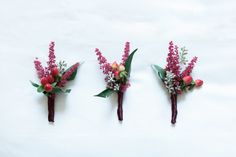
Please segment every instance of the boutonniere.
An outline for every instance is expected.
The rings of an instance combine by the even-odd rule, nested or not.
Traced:
[[[102,54],[99,49],[95,48],[96,55],[98,56],[98,60],[100,65],[100,68],[106,76],[105,78],[105,82],[107,83],[106,89],[97,95],[96,96],[105,98],[110,96],[111,94],[116,93],[118,94],[118,107],[117,112],[118,118],[121,122],[123,119],[123,111],[122,107],[123,101],[123,95],[126,90],[130,85],[129,79],[131,70],[131,64],[133,57],[133,56],[137,50],[136,48],[131,54],[129,54],[130,50],[130,46],[129,42],[126,42],[123,56],[122,57],[122,61],[121,63],[117,63],[116,61],[112,63],[108,63],[106,59]]]
[[[195,87],[199,87],[203,84],[202,80],[198,79],[194,81],[191,75],[192,69],[193,71],[194,66],[197,61],[197,57],[193,57],[193,59],[187,64],[188,61],[186,57],[188,51],[187,51],[185,47],[181,48],[180,52],[178,47],[171,41],[169,44],[169,52],[167,58],[167,64],[165,68],[161,68],[160,66],[156,65],[152,65],[153,70],[156,72],[157,76],[161,79],[168,91],[170,95],[171,102],[172,114],[171,123],[174,124],[176,123],[177,113],[177,98],[178,94],[182,94],[182,92],[186,92],[194,88]]]
[[[38,84],[31,81],[32,85],[37,88],[37,92],[42,93],[48,98],[48,121],[50,122],[54,122],[54,114],[55,98],[57,93],[70,93],[71,89],[64,89],[65,86],[67,82],[73,80],[76,76],[77,72],[77,68],[78,68],[80,64],[76,63],[67,69],[67,65],[64,61],[60,61],[57,65],[56,62],[56,57],[54,53],[54,42],[51,42],[49,46],[49,60],[47,63],[48,66],[44,68],[38,58],[36,58],[34,62],[38,77],[40,79],[40,83]]]

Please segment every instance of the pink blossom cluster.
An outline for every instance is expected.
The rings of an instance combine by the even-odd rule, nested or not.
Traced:
[[[98,59],[100,65],[100,69],[102,69],[104,74],[108,74],[109,70],[110,72],[111,70],[112,69],[110,64],[108,63],[106,59],[102,54],[98,48],[95,49],[96,55],[98,56],[97,60]]]
[[[57,61],[55,59],[56,57],[54,53],[54,49],[55,43],[53,42],[51,42],[49,46],[49,61],[47,62],[48,66],[48,67],[43,68],[42,64],[41,63],[38,59],[37,57],[34,62],[36,71],[37,71],[38,77],[41,78],[49,75],[52,69],[57,66],[55,62]]]
[[[73,73],[76,71],[80,64],[78,63],[76,63],[70,67],[70,69],[65,72],[62,76],[61,80],[58,84],[59,87],[64,87],[68,80],[67,80],[72,74]]]
[[[186,76],[189,76],[191,73],[193,69],[195,64],[197,61],[197,57],[196,56],[194,57],[193,58],[189,63],[185,70],[182,72],[181,76],[182,78]]]
[[[49,61],[47,62],[48,64],[48,68],[51,72],[51,68],[52,70],[55,66],[56,68],[56,62],[55,64],[56,60],[55,59],[56,57],[54,53],[54,49],[55,43],[53,42],[51,42],[49,46],[49,54],[48,58],[49,56]]]
[[[45,73],[44,69],[41,63],[38,59],[37,57],[34,62],[36,71],[37,71],[38,76],[41,80],[42,77],[44,77]]]
[[[180,74],[179,56],[178,52],[178,48],[175,44],[175,47],[172,41],[169,44],[169,51],[168,56],[166,62],[167,60],[167,63],[166,70],[171,72],[177,76]]]
[[[130,43],[128,42],[125,43],[124,54],[122,56],[122,64],[125,65],[126,61],[128,58],[130,50]]]

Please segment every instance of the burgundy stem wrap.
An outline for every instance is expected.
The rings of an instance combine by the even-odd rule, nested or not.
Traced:
[[[117,112],[118,118],[121,122],[123,119],[123,110],[122,106],[123,102],[123,92],[119,91],[118,94],[118,107]]]
[[[171,98],[170,96],[171,100],[171,108],[172,112],[171,123],[174,124],[176,123],[177,113],[178,113],[177,108],[177,94],[171,94]]]
[[[48,98],[48,121],[50,122],[54,122],[54,114],[55,100],[55,94],[51,94],[53,95],[49,95]]]

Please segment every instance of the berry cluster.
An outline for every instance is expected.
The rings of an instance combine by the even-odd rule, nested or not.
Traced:
[[[54,81],[57,79],[54,79],[58,76],[59,72],[58,68],[56,67],[54,67],[51,71],[51,73],[47,76],[41,78],[40,81],[46,92],[50,92],[54,89],[53,88],[52,84],[56,82]]]

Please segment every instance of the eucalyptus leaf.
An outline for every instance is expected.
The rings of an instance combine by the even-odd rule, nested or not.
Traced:
[[[125,64],[125,70],[128,74],[129,77],[131,69],[131,65],[133,57],[133,56],[138,49],[135,49],[128,57]]]
[[[116,91],[113,90],[108,88],[106,89],[100,93],[94,96],[96,96],[106,98],[108,97]]]
[[[164,69],[157,65],[151,65],[152,68],[155,72],[160,78],[163,82],[165,78],[166,77],[166,73],[165,69]]]
[[[37,88],[37,92],[42,93],[40,92],[44,92],[44,87],[42,85]]]
[[[30,81],[33,86],[37,88],[41,85],[39,85],[37,84],[31,81]]]
[[[54,87],[52,91],[50,92],[54,94],[57,93],[70,93],[71,91],[71,89],[69,89],[63,90],[62,88],[58,87]]]

